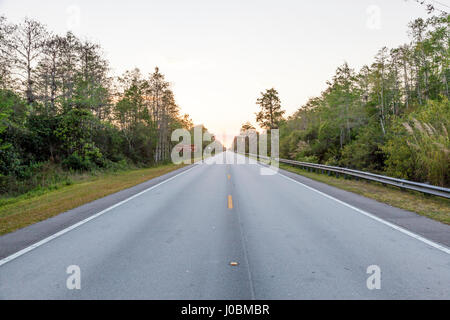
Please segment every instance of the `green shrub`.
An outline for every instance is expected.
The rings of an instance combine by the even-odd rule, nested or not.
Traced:
[[[72,154],[62,161],[62,164],[65,169],[80,171],[86,171],[91,169],[94,167],[94,163],[93,163],[87,158],[80,155],[76,152],[72,153]]]
[[[446,186],[450,185],[450,175],[449,171],[450,155],[450,139],[449,135],[450,125],[450,104],[448,98],[444,98],[440,101],[430,101],[424,106],[407,117],[399,119],[389,140],[383,148],[387,155],[386,164],[386,171],[389,175],[421,181],[424,181],[435,185]]]

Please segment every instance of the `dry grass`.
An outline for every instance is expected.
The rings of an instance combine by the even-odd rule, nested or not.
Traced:
[[[89,202],[130,187],[175,170],[185,165],[179,165],[169,164],[156,167],[105,174],[95,177],[86,177],[71,185],[66,186],[34,196],[24,195],[8,200],[4,205],[0,206],[0,235],[5,234],[46,219]]]
[[[324,174],[320,174],[306,171],[299,168],[284,164],[280,164],[280,168],[292,172],[299,174],[304,176],[345,190],[368,197],[395,207],[418,213],[419,214],[450,225],[450,200],[442,198],[422,194],[417,192],[400,190],[399,188],[388,186],[384,186],[378,183],[363,181],[349,180],[342,178],[338,178]]]

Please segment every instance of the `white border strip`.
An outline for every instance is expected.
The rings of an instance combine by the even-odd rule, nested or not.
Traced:
[[[199,162],[195,163],[193,167],[186,170],[157,184],[142,191],[107,208],[91,216],[52,235],[21,250],[1,260],[0,261],[0,266],[1,266],[31,251],[63,235],[100,216],[107,212],[128,202],[151,190],[184,174],[190,171],[195,168],[198,164],[203,162]]]
[[[282,174],[278,170],[274,170],[281,176],[284,178],[292,181],[303,186],[308,189],[318,193],[325,197],[329,198],[362,214],[370,218],[390,227],[398,231],[418,240],[424,243],[445,253],[450,255],[450,248],[447,247],[427,239],[419,235],[405,229],[399,226],[382,219],[374,215],[363,210],[353,206],[338,199],[306,185],[296,180]],[[258,165],[264,167],[266,166],[261,165],[258,161]]]

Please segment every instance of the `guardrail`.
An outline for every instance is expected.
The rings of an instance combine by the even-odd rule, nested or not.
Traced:
[[[246,155],[257,157],[257,159],[274,160],[280,162],[301,167],[307,170],[323,173],[328,173],[330,176],[333,172],[338,177],[342,174],[345,178],[352,177],[357,179],[361,179],[378,182],[387,185],[395,186],[404,189],[417,191],[422,193],[441,197],[449,199],[450,197],[450,189],[442,187],[395,178],[361,171],[339,167],[317,164],[297,161],[277,158],[273,158],[246,153]]]

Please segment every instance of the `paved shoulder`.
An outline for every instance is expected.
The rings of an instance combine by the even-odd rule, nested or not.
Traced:
[[[0,259],[4,258],[35,243],[52,235],[97,213],[136,194],[183,172],[190,169],[195,165],[190,165],[168,173],[132,187],[93,201],[50,218],[8,234],[0,236]]]
[[[392,223],[440,244],[450,247],[450,226],[420,215],[416,213],[397,208],[360,195],[337,188],[279,168],[279,173],[317,190],[360,209],[368,212],[382,219]]]

